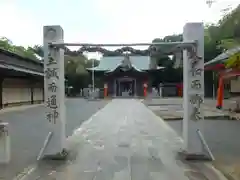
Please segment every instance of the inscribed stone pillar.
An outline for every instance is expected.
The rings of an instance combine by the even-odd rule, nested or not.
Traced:
[[[48,125],[48,131],[53,133],[52,134],[51,138],[44,152],[44,155],[54,155],[62,152],[65,147],[65,143],[66,139],[65,134],[65,93],[64,70],[64,51],[62,48],[52,47],[49,46],[48,43],[55,42],[63,43],[63,29],[59,26],[44,26],[44,70],[45,74],[44,81],[45,105],[46,108],[45,121]]]
[[[204,27],[202,23],[188,23],[184,26],[183,35],[183,41],[193,41],[197,40],[197,48],[196,53],[197,57],[191,57],[189,51],[184,50],[183,55],[183,76],[184,80],[183,85],[184,89],[183,100],[184,98],[183,106],[184,110],[183,129],[183,136],[185,148],[185,151],[189,154],[203,155],[203,146],[201,141],[197,132],[199,129],[203,133],[204,114],[203,113],[204,89]]]

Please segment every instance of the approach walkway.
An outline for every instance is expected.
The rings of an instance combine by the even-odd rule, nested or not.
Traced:
[[[66,163],[61,165],[52,164],[47,166],[43,161],[43,165],[40,164],[27,179],[33,179],[37,177],[45,180],[53,178],[59,179],[84,180],[161,180],[189,180],[184,174],[187,167],[181,161],[176,159],[176,153],[182,145],[182,141],[178,136],[163,120],[158,117],[139,100],[129,99],[114,99],[101,110],[96,113],[91,119],[82,124],[81,128],[77,129],[72,136],[68,138],[69,147],[71,150],[70,160]]]

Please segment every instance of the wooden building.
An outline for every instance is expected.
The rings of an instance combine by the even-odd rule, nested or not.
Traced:
[[[96,77],[100,78],[104,82],[104,86],[107,86],[108,90],[108,96],[113,97],[133,96],[136,97],[140,96],[140,97],[144,95],[144,86],[147,86],[148,90],[151,90],[152,77],[156,71],[164,68],[160,67],[153,67],[150,56],[143,56],[133,55],[133,56],[125,54],[121,56],[108,56],[102,57],[98,66],[93,68],[89,68],[88,70],[93,71]]]
[[[230,49],[217,56],[217,57],[210,61],[206,63],[205,64],[205,70],[211,71],[215,71],[218,75],[217,77],[218,79],[217,98],[217,102],[216,107],[220,109],[222,108],[223,104],[223,100],[226,96],[227,93],[231,96],[239,96],[240,92],[240,82],[238,77],[240,76],[240,47],[235,47],[237,48]],[[225,92],[228,91],[228,93]]]
[[[7,107],[25,104],[29,104],[42,103],[44,100],[44,80],[43,63],[39,60],[30,59],[25,57],[20,56],[14,53],[0,48],[0,109]]]

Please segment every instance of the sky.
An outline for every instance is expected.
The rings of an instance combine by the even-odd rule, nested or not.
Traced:
[[[12,41],[15,45],[30,46],[43,43],[43,25],[61,25],[64,30],[64,42],[70,42],[93,43],[122,43],[145,42],[150,42],[155,38],[159,38],[173,34],[181,33],[185,23],[190,22],[215,22],[220,18],[222,14],[220,10],[228,5],[235,7],[239,4],[239,0],[216,0],[217,2],[213,4],[211,8],[207,7],[206,0],[116,0],[43,0],[39,1],[35,0],[0,0],[0,13],[1,21],[0,36],[6,37]]]

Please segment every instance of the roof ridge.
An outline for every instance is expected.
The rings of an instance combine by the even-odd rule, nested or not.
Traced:
[[[100,58],[100,62],[99,65],[94,68],[87,68],[90,70],[103,70],[101,71],[107,70],[111,70],[115,69],[121,65],[123,60],[124,60],[124,56],[113,56],[115,57],[109,56]],[[138,69],[142,70],[146,70],[150,69],[150,65],[149,67],[150,61],[150,56],[140,56],[142,55],[136,56],[131,56],[130,54],[129,59],[130,62],[132,67],[133,65]],[[125,62],[126,64],[126,61]]]

